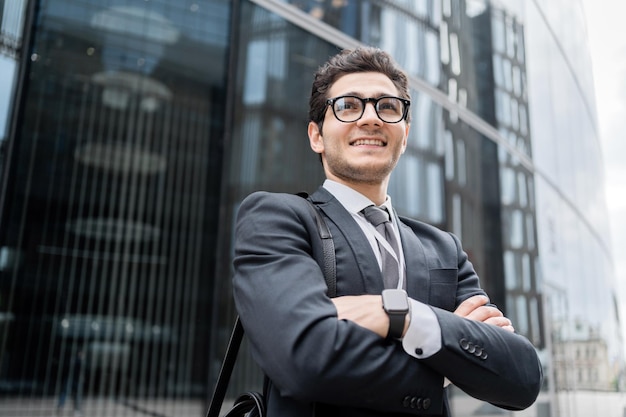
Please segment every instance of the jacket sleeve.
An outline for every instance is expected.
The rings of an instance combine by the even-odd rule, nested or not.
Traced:
[[[502,408],[513,410],[522,410],[533,404],[539,393],[542,381],[542,368],[535,349],[529,341],[522,336],[499,328],[495,326],[461,318],[450,312],[433,307],[442,331],[442,349],[434,355],[421,361],[437,372],[445,376],[454,384],[469,395],[480,400],[487,401]]]
[[[243,201],[240,207],[236,226],[233,288],[235,302],[249,341],[253,357],[283,396],[299,400],[399,413],[424,413],[426,405],[431,413],[439,413],[443,403],[443,376],[405,353],[398,343],[388,342],[370,331],[351,322],[338,320],[335,306],[326,294],[326,287],[322,272],[314,256],[321,253],[321,243],[316,240],[316,226],[306,204],[300,197],[283,194],[255,193]],[[410,406],[410,399],[420,399],[421,410]]]
[[[509,410],[522,410],[533,404],[537,397],[541,388],[543,378],[542,369],[536,350],[526,338],[495,326],[462,318],[444,309],[432,307],[441,328],[442,348],[439,352],[422,361],[438,373],[443,375],[466,393],[476,398]],[[456,251],[457,274],[456,307],[467,298],[481,293],[477,275],[458,239],[449,233],[455,243],[447,248]]]

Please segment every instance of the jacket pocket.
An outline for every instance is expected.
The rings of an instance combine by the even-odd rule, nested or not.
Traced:
[[[455,309],[456,302],[457,280],[457,269],[433,269],[429,271],[430,280],[429,299],[429,303],[434,306],[450,311]]]

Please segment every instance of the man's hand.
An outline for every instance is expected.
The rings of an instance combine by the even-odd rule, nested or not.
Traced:
[[[381,295],[361,295],[359,296],[344,296],[332,298],[337,310],[339,320],[348,320],[353,322],[374,332],[384,338],[387,336],[389,325],[389,319],[383,308]]]
[[[497,326],[511,332],[515,331],[510,320],[504,316],[502,312],[498,308],[486,305],[489,301],[487,297],[480,295],[471,297],[460,304],[454,312],[457,315],[471,320],[478,321]]]

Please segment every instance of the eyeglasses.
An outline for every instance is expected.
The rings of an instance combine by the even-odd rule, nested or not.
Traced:
[[[385,96],[377,98],[364,98],[348,95],[350,96],[342,96],[325,100],[326,104],[331,106],[334,115],[339,121],[347,123],[354,122],[360,119],[364,113],[367,102],[372,102],[377,115],[383,122],[390,123],[398,123],[407,117],[410,101],[402,98],[390,96]]]

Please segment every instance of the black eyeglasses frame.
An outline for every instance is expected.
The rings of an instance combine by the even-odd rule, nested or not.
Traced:
[[[338,121],[345,123],[352,123],[361,119],[365,111],[366,106],[368,102],[371,102],[378,117],[382,122],[393,124],[398,123],[407,118],[410,104],[411,104],[410,100],[399,97],[387,95],[375,98],[373,97],[365,98],[353,95],[345,95],[332,98],[326,100],[326,105],[331,107],[333,114]],[[336,101],[345,98],[354,98],[358,100],[362,103],[362,109],[360,115],[353,120],[346,121],[337,116],[334,105]],[[377,107],[378,102],[387,98],[391,98],[399,100],[403,105],[403,111],[400,119],[396,121],[388,121],[381,117]]]

